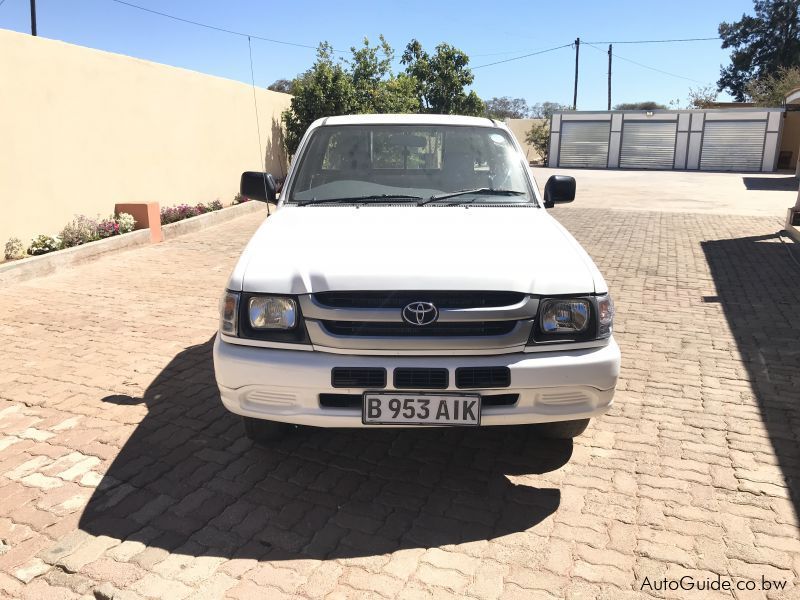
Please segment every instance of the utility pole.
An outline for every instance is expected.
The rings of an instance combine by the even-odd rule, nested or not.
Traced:
[[[580,38],[578,37],[575,41],[575,49],[576,53],[575,58],[575,68],[574,89],[573,106],[573,110],[577,110],[577,101],[578,79],[579,60],[579,56]]]
[[[612,46],[613,45],[609,44],[608,51],[608,105],[607,110],[611,111],[611,102],[612,70]]]
[[[36,15],[35,0],[30,0],[31,22],[31,32],[32,36],[37,36]]]

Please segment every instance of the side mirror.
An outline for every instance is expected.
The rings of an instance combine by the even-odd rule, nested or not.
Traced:
[[[576,182],[574,178],[570,176],[560,175],[553,175],[548,180],[545,186],[544,193],[544,204],[545,208],[552,208],[557,203],[564,203],[571,202],[575,199],[576,187]]]
[[[268,173],[256,172],[244,172],[241,177],[240,186],[240,191],[241,195],[250,199],[255,200],[274,203],[276,201],[277,187],[276,181],[272,175]]]

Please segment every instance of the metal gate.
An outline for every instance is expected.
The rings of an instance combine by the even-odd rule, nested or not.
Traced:
[[[625,121],[623,125],[619,166],[623,168],[656,169],[672,169],[674,165],[675,148],[677,129],[677,121],[661,122],[656,121],[648,122]]]
[[[610,121],[567,121],[562,123],[561,136],[558,164],[561,167],[586,167],[607,168],[610,131]]]
[[[700,162],[700,170],[753,171],[761,171],[767,122],[763,120],[755,121],[707,121],[704,128]]]

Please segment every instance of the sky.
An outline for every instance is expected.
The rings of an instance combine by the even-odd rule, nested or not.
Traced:
[[[714,37],[721,21],[738,20],[744,12],[752,14],[752,0],[674,0],[656,3],[644,0],[527,2],[508,1],[500,3],[405,0],[401,2],[363,1],[169,0],[125,0],[147,8],[222,28],[312,47],[308,48],[252,39],[255,85],[266,86],[280,78],[291,79],[313,64],[316,45],[324,39],[343,52],[367,37],[374,43],[382,33],[396,52],[397,70],[404,46],[415,37],[431,52],[439,42],[450,43],[468,54],[475,74],[474,90],[484,99],[499,96],[522,97],[530,104],[545,101],[572,104],[575,50],[570,47],[490,66],[484,65],[581,40],[577,108],[581,110],[605,110],[607,105],[607,42]],[[38,35],[45,37],[140,58],[250,83],[248,38],[202,28],[152,14],[109,0],[36,0]],[[679,43],[615,44],[612,71],[612,104],[649,100],[666,104],[676,99],[683,108],[690,88],[715,83],[730,54],[716,40]],[[30,0],[0,0],[0,28],[30,32]],[[720,94],[719,101],[731,100],[726,94]]]

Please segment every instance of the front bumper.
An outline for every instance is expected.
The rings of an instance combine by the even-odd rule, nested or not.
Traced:
[[[520,399],[512,406],[483,406],[480,425],[514,425],[591,418],[603,414],[611,405],[620,365],[620,350],[613,338],[603,347],[577,350],[483,356],[448,356],[444,355],[402,356],[348,355],[246,346],[224,342],[217,336],[213,352],[215,373],[223,404],[231,412],[244,416],[303,425],[327,427],[363,427],[360,409],[320,407],[319,393],[359,394],[367,390],[359,388],[332,388],[330,370],[334,367],[385,367],[390,374],[395,367],[449,368],[451,387],[435,392],[477,392],[483,395],[517,393]],[[455,368],[470,366],[508,366],[511,372],[511,387],[485,389],[457,389],[453,385]]]

